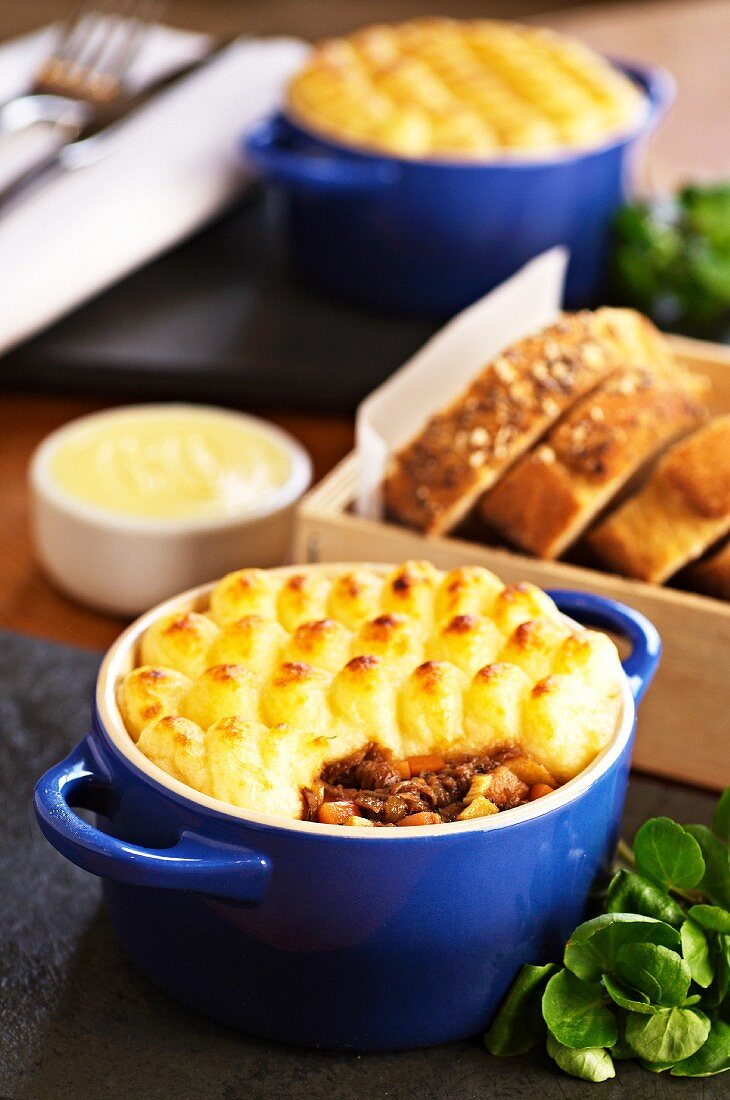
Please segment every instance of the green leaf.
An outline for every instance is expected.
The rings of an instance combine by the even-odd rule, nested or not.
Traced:
[[[711,246],[722,252],[730,251],[730,191],[726,183],[718,186],[691,186],[683,189],[679,196],[680,202],[685,212],[685,221],[690,232],[706,239]]]
[[[665,1063],[651,1062],[643,1059],[639,1059],[639,1063],[642,1067],[644,1069],[650,1072],[657,1073],[661,1073],[671,1069],[674,1064],[673,1062]]]
[[[644,942],[657,944],[678,950],[681,942],[678,932],[668,924],[646,916],[621,913],[608,913],[595,918],[579,926],[572,934],[566,946],[564,957],[565,966],[584,981],[599,981],[604,973],[614,973],[617,953],[621,947],[628,943]]]
[[[639,991],[628,988],[608,974],[604,974],[603,979],[606,990],[613,1001],[619,1006],[627,1010],[649,1015],[662,1010],[651,1004],[648,997]]]
[[[725,844],[714,835],[710,829],[702,825],[686,825],[685,830],[699,843],[705,864],[705,874],[697,885],[700,892],[712,902],[726,909],[730,909],[730,864],[728,858],[728,850]]]
[[[553,963],[542,966],[524,965],[517,978],[514,982],[484,1038],[486,1048],[495,1056],[511,1056],[527,1052],[541,1036],[539,1032],[531,1026],[533,1005],[539,1006],[541,993],[548,978],[557,968]]]
[[[694,186],[684,189],[677,197],[651,202],[639,202],[623,208],[614,219],[613,250],[610,267],[613,294],[618,304],[631,305],[653,314],[654,318],[682,328],[724,324],[730,319],[730,188],[722,183],[718,186]]]
[[[720,1005],[717,1010],[717,1017],[730,1025],[730,995]]]
[[[630,1014],[626,1026],[626,1039],[639,1057],[651,1063],[672,1064],[688,1058],[702,1046],[709,1035],[710,1023],[706,1016],[694,1009],[671,1007],[651,1016]]]
[[[607,892],[607,911],[614,913],[622,912],[647,916],[663,921],[678,928],[684,919],[684,913],[680,905],[657,886],[642,876],[625,870],[620,870],[612,879]]]
[[[625,1022],[628,1017],[628,1013],[622,1013],[619,1022],[619,1037],[617,1041],[611,1048],[611,1056],[614,1060],[633,1060],[636,1056],[633,1050],[626,1041],[625,1036]]]
[[[713,983],[704,996],[704,1003],[706,1007],[714,1009],[722,1006],[730,992],[730,937],[713,932],[710,937],[710,954],[714,964],[715,976]]]
[[[623,946],[618,953],[616,963],[617,972],[622,980],[646,995],[653,1003],[666,1007],[681,1005],[687,996],[691,979],[691,972],[687,963],[679,954],[665,947],[647,943],[634,943]]]
[[[549,1055],[564,1072],[575,1077],[592,1082],[599,1082],[615,1077],[615,1070],[610,1054],[603,1048],[575,1049],[564,1046],[551,1035],[547,1036],[547,1050]]]
[[[542,1014],[549,1030],[562,1045],[573,1048],[589,1048],[610,1046],[618,1039],[618,1029],[615,1016],[606,1003],[606,998],[601,985],[584,982],[569,971],[563,969],[549,979],[542,998]]]
[[[688,266],[697,283],[705,290],[708,295],[717,299],[719,303],[730,306],[730,257],[719,254],[709,243],[703,240],[695,240],[690,243],[687,250],[687,260]]]
[[[730,786],[723,791],[714,812],[712,828],[713,832],[719,837],[726,842],[730,842]]]
[[[706,989],[711,985],[714,975],[714,968],[711,962],[707,938],[701,927],[691,920],[686,919],[680,930],[683,957],[689,966],[693,980],[700,986]]]
[[[710,1033],[706,1041],[696,1053],[675,1065],[672,1071],[672,1075],[682,1077],[702,1077],[721,1073],[730,1069],[730,1024],[718,1019],[712,1025]]]
[[[646,201],[638,201],[620,209],[615,217],[614,226],[615,230],[623,239],[646,246],[650,243],[655,231],[652,221],[652,208]]]
[[[634,843],[634,852],[638,872],[666,890],[672,889],[685,890],[695,887],[705,874],[705,865],[699,843],[677,823],[666,817],[659,817],[648,820],[637,832]]]
[[[711,905],[699,904],[691,907],[688,912],[689,917],[706,929],[727,935],[730,934],[730,912],[723,908]]]

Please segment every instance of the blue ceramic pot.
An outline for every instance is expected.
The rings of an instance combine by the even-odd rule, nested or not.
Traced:
[[[521,964],[557,955],[570,931],[582,918],[590,886],[612,858],[624,801],[635,720],[635,706],[656,669],[660,648],[657,632],[641,615],[603,598],[572,593],[553,593],[562,610],[582,622],[606,628],[630,640],[634,649],[626,662],[624,714],[614,740],[584,772],[553,795],[516,810],[476,821],[413,829],[360,830],[258,817],[199,794],[163,773],[141,754],[125,732],[114,701],[114,684],[131,666],[138,637],[161,609],[141,618],[110,650],[99,674],[94,730],[38,782],[34,802],[42,831],[69,860],[104,879],[105,900],[123,946],[139,967],[171,995],[214,1018],[266,1038],[326,1048],[368,1050],[418,1047],[461,1039],[484,1029]],[[95,826],[84,821],[71,807],[85,807],[103,815]],[[166,603],[166,611],[193,606],[189,597]]]
[[[632,156],[638,141],[653,129],[673,98],[673,81],[664,70],[625,64],[619,66],[646,94],[646,109],[640,122],[623,136],[586,151],[556,153],[543,159],[506,157],[484,163],[433,159],[412,160],[363,152],[315,136],[279,114],[256,125],[244,139],[245,156],[266,181],[283,186],[290,194],[290,232],[294,261],[305,277],[329,292],[380,307],[409,313],[452,314],[502,282],[529,260],[554,245],[566,245],[572,253],[566,281],[566,306],[573,308],[597,304],[604,290],[611,219],[627,197]]]

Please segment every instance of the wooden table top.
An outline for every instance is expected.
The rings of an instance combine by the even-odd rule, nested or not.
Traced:
[[[657,189],[687,177],[730,175],[730,150],[726,138],[730,79],[726,54],[730,33],[730,4],[724,0],[695,0],[674,3],[614,4],[600,8],[567,10],[539,20],[579,35],[604,52],[665,65],[677,77],[679,92],[676,107],[651,148],[645,180]],[[33,448],[50,431],[74,417],[105,407],[102,401],[0,393],[0,626],[79,645],[102,648],[109,644],[120,630],[122,621],[83,609],[56,592],[43,577],[33,559],[28,526],[26,467]],[[315,0],[303,5],[291,0],[277,0],[266,6],[222,0],[207,6],[191,0],[173,0],[167,13],[175,23],[229,33],[239,30],[290,31],[312,37],[341,31],[364,21],[413,15],[424,8],[413,0],[351,0],[336,4]],[[277,414],[273,409],[269,417],[295,434],[312,454],[317,478],[323,476],[352,446],[352,424],[345,419]],[[52,19],[67,8],[66,0],[28,0],[23,6],[9,5],[0,10],[0,38]],[[439,9],[459,15],[485,14],[485,3],[442,3]],[[488,9],[496,14],[516,14],[515,4],[494,4]],[[525,0],[517,8],[528,14],[542,6]]]

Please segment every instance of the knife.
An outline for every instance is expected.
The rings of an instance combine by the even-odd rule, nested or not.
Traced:
[[[35,193],[38,186],[56,177],[58,170],[72,171],[98,160],[105,155],[107,144],[106,138],[149,103],[209,64],[241,38],[218,39],[201,57],[153,82],[138,93],[126,99],[116,108],[88,121],[80,117],[78,125],[69,129],[74,139],[64,141],[56,124],[45,116],[34,119],[29,113],[32,108],[30,96],[13,104],[15,115],[5,119],[7,126],[4,132],[0,129],[0,204],[3,214],[7,205],[15,206],[16,202],[28,192]]]

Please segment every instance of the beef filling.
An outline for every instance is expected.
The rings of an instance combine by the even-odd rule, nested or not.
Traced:
[[[516,749],[505,749],[492,753],[458,754],[442,757],[412,757],[405,761],[394,760],[386,750],[372,742],[360,750],[341,760],[328,764],[312,787],[302,789],[304,820],[323,820],[320,810],[325,803],[352,804],[354,815],[367,818],[376,826],[395,826],[404,819],[419,814],[429,814],[429,820],[415,820],[413,824],[455,821],[465,808],[465,800],[474,776],[491,772],[521,754]],[[510,809],[529,801],[529,788],[517,780],[514,786],[504,791],[499,810]]]

